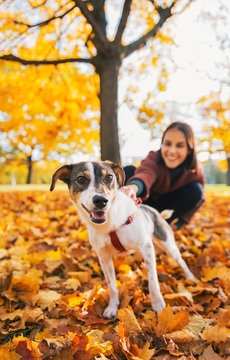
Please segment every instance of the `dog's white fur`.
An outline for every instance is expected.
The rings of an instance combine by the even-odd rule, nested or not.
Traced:
[[[112,318],[116,316],[119,304],[119,298],[115,278],[115,272],[113,262],[113,256],[119,254],[119,251],[112,245],[109,233],[115,230],[120,242],[127,251],[132,250],[139,251],[142,255],[147,267],[149,286],[149,294],[153,310],[158,313],[165,308],[165,302],[161,293],[156,270],[156,261],[155,252],[153,244],[153,234],[158,235],[158,239],[170,255],[179,263],[183,270],[187,279],[195,279],[182,258],[175,241],[172,229],[156,210],[146,205],[137,206],[134,201],[118,188],[118,184],[116,185],[115,190],[106,195],[108,202],[105,208],[107,219],[103,224],[97,224],[91,221],[89,214],[82,206],[82,204],[88,209],[93,209],[93,204],[92,200],[95,195],[104,195],[101,188],[96,188],[94,184],[94,175],[92,163],[86,163],[90,174],[90,183],[87,189],[80,193],[76,200],[73,200],[70,189],[70,196],[81,217],[82,221],[86,223],[88,231],[90,243],[97,253],[101,267],[110,291],[110,297],[109,304],[103,314],[105,318]],[[129,216],[134,213],[138,214],[130,224],[123,226]]]

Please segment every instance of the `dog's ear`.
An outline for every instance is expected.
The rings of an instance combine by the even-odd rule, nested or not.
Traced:
[[[113,161],[106,160],[105,163],[106,163],[111,167],[115,174],[116,175],[119,186],[120,187],[122,187],[124,185],[125,177],[125,173],[123,169],[120,165],[117,164],[112,162]]]
[[[55,187],[56,181],[59,179],[68,184],[70,172],[71,172],[73,166],[71,165],[64,165],[55,172],[52,178],[52,182],[50,187],[50,191],[53,191]]]

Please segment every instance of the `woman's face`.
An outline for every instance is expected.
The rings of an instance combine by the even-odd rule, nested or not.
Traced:
[[[189,152],[189,151],[184,133],[179,130],[176,128],[167,131],[164,137],[164,139],[161,148],[161,154],[166,166],[171,169],[178,167],[179,165],[183,163],[187,156]]]

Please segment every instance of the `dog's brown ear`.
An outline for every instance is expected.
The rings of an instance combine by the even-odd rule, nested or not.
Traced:
[[[72,169],[72,165],[64,165],[55,172],[52,178],[52,182],[50,187],[50,191],[53,191],[55,187],[56,181],[59,179],[68,184],[69,176]]]
[[[123,169],[120,165],[117,164],[112,162],[113,161],[106,160],[105,162],[111,167],[115,174],[116,175],[119,186],[120,187],[122,187],[124,185],[125,177],[125,173]]]

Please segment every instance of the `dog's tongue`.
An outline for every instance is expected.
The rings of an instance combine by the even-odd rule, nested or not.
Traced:
[[[96,212],[92,212],[93,217],[96,219],[104,219],[105,215],[105,212],[103,211],[94,211]]]

